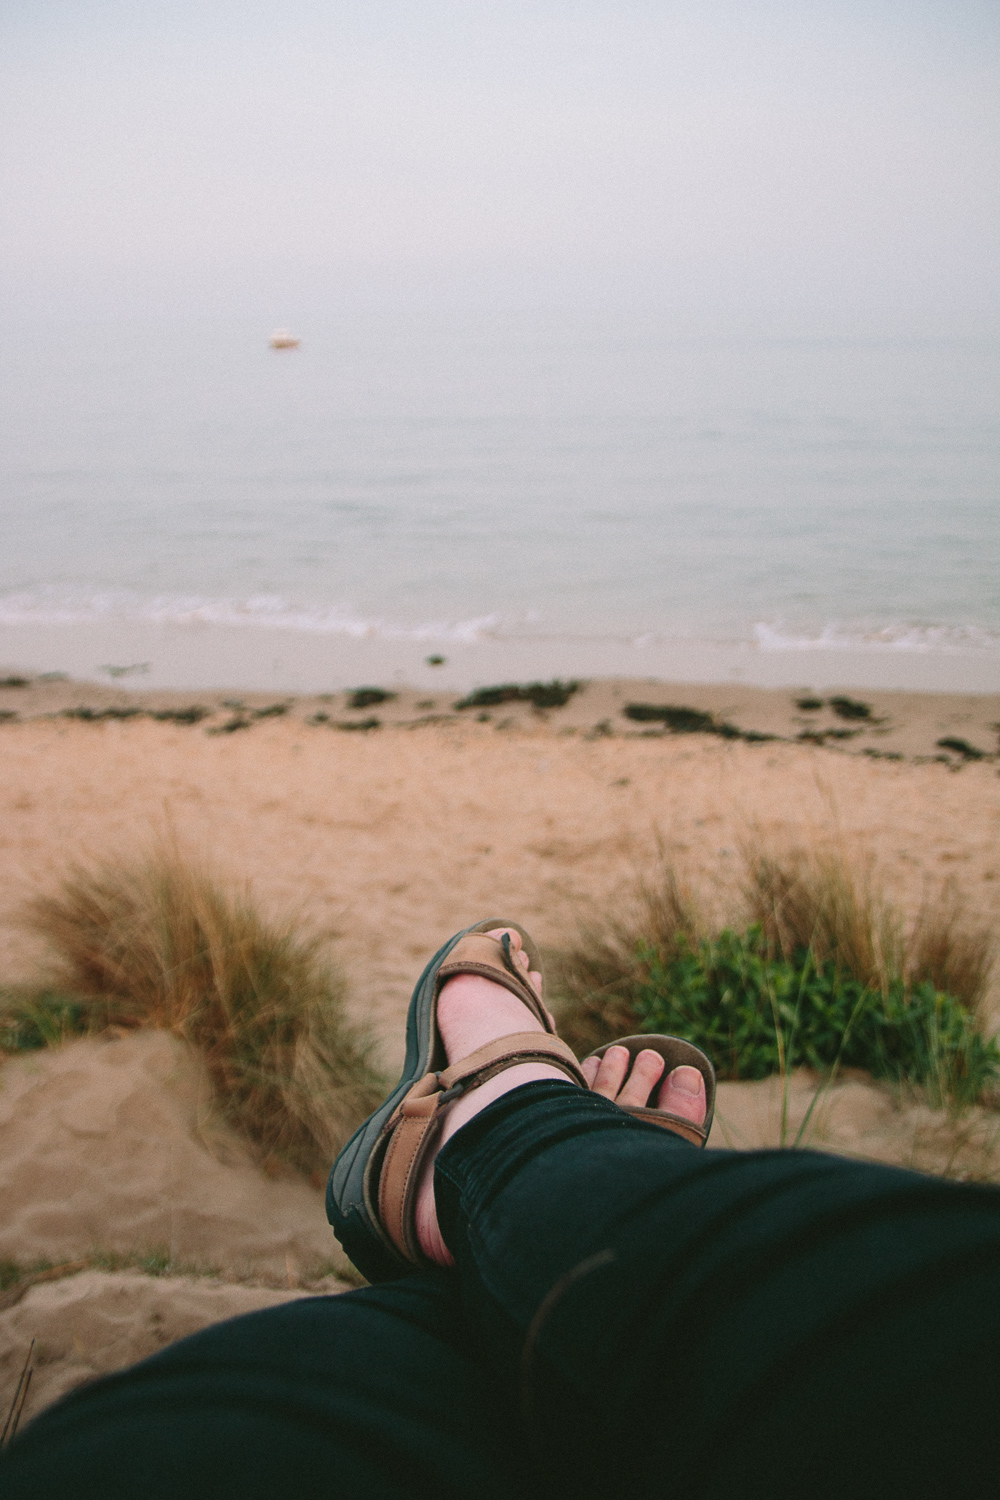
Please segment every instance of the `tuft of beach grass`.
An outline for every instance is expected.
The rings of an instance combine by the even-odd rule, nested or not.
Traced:
[[[560,1032],[581,1055],[625,1033],[668,1031],[705,1046],[723,1079],[754,1079],[806,1065],[830,1079],[841,1066],[858,1068],[899,1085],[920,1089],[931,1103],[967,1105],[993,1094],[1000,1083],[1000,1048],[984,1035],[980,1012],[996,951],[991,931],[967,922],[957,892],[949,886],[908,924],[892,904],[834,854],[745,849],[744,889],[723,922],[709,924],[671,865],[664,863],[656,879],[640,883],[616,908],[583,926],[576,941],[554,957],[552,983]]]
[[[46,991],[7,997],[0,1029],[26,1045],[62,1040],[68,1035],[117,1028],[159,1027],[194,1045],[205,1058],[222,1114],[254,1144],[265,1164],[284,1162],[309,1175],[324,1171],[354,1128],[383,1098],[385,1086],[372,1064],[370,1041],[346,1014],[344,984],[320,940],[303,934],[294,919],[278,920],[262,915],[248,889],[226,890],[213,873],[167,848],[136,860],[75,867],[55,893],[37,897],[27,909],[26,923],[45,940],[52,956],[51,982]]]

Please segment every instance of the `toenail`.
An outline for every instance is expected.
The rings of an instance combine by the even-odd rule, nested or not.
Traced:
[[[683,1065],[674,1070],[671,1074],[668,1081],[670,1086],[681,1092],[697,1096],[701,1093],[702,1079],[698,1070],[687,1065]]]

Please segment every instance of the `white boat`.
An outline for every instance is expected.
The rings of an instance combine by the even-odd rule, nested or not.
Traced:
[[[278,328],[270,335],[269,346],[274,350],[293,349],[300,347],[300,339],[285,328]]]

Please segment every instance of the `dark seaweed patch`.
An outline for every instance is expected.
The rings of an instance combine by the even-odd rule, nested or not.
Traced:
[[[158,722],[170,722],[182,725],[192,725],[200,722],[211,715],[212,710],[200,705],[192,705],[185,708],[169,709],[150,712],[149,717]]]
[[[717,721],[711,713],[682,706],[671,705],[629,704],[622,711],[625,717],[637,723],[662,723],[671,734],[703,733],[712,734],[728,740],[740,740],[750,743],[771,742],[779,737],[754,730],[744,730],[726,721]]]
[[[829,707],[840,717],[846,720],[870,720],[872,715],[872,705],[841,695],[831,697],[827,700]]]
[[[575,681],[564,683],[558,679],[548,683],[537,682],[525,685],[505,684],[478,689],[454,704],[456,710],[491,707],[510,702],[527,702],[538,709],[562,708],[581,685]]]
[[[986,758],[987,753],[972,745],[966,740],[956,737],[945,737],[936,741],[937,748],[953,751],[967,760],[976,761]]]
[[[70,719],[74,719],[86,722],[101,722],[111,720],[127,720],[142,716],[145,711],[137,707],[108,707],[101,709],[96,709],[86,706],[63,709],[61,716]]]
[[[211,735],[230,734],[251,727],[253,721],[244,714],[236,713],[229,720],[218,726],[211,727],[204,732]]]
[[[349,709],[362,709],[390,701],[396,697],[396,693],[376,687],[361,687],[352,691],[349,696],[347,705]]]

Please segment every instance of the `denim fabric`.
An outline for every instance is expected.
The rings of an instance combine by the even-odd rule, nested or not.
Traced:
[[[991,1494],[997,1489],[994,1441],[1000,1320],[1000,1192],[807,1152],[704,1152],[565,1082],[527,1084],[498,1100],[453,1137],[437,1158],[436,1189],[441,1228],[458,1264],[454,1272],[428,1273],[332,1298],[307,1299],[207,1329],[134,1368],[77,1392],[31,1424],[0,1464],[0,1496],[242,1500],[429,1496],[502,1500],[539,1496],[668,1496],[826,1500]]]
[[[807,1151],[703,1152],[570,1083],[531,1084],[502,1098],[453,1137],[437,1158],[436,1191],[441,1230],[456,1259],[467,1323],[500,1360],[544,1460],[579,1476],[578,1493],[707,1496],[908,1496],[996,1490],[997,1464],[989,1442],[1000,1385],[1000,1192]]]

